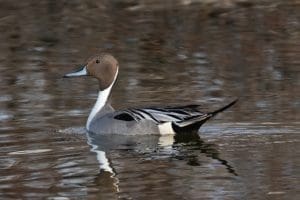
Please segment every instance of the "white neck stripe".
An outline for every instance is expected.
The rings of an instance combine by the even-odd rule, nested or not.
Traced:
[[[99,91],[98,95],[97,100],[90,114],[89,115],[86,125],[86,129],[89,130],[90,126],[90,124],[93,119],[96,115],[105,105],[110,94],[112,87],[114,84],[116,80],[118,73],[118,68],[117,70],[114,79],[112,83],[109,87],[102,91]]]

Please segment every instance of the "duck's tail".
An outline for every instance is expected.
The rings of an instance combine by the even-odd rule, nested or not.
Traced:
[[[223,107],[215,111],[208,113],[209,114],[213,115],[210,117],[212,117],[221,112],[227,109],[235,104],[238,100],[239,99],[235,99],[235,100]]]
[[[238,100],[239,99],[235,99],[235,100],[223,107],[219,109],[212,112],[209,112],[199,116],[194,116],[188,119],[182,120],[184,121],[174,122],[173,121],[172,126],[176,133],[177,132],[189,132],[198,131],[198,130],[202,124],[206,122],[209,119],[213,117],[217,114],[227,109],[235,104]]]

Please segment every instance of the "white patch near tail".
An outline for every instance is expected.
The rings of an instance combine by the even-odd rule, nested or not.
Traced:
[[[172,135],[170,134],[174,135],[175,133],[174,129],[172,127],[172,122],[166,122],[162,124],[160,124],[158,125],[159,131],[160,134],[163,135]]]

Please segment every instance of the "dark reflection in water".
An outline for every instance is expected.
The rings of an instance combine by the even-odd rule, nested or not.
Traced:
[[[76,1],[4,1],[0,1],[0,143],[0,199],[31,199],[35,198],[52,199],[183,199],[299,199],[299,95],[300,10],[298,1],[243,1],[239,0],[217,1],[208,0],[126,1],[96,1],[92,0]],[[117,108],[148,105],[203,104],[203,109],[212,110],[232,98],[240,97],[239,103],[203,126],[199,133],[201,138],[156,137],[138,138],[105,138],[98,139],[94,136],[87,136],[83,126],[96,97],[97,85],[95,80],[85,79],[64,80],[60,77],[99,51],[108,51],[119,59],[121,65],[119,78],[113,91],[113,105]]]
[[[200,162],[202,162],[198,160],[198,155],[202,153],[211,158],[217,160],[227,168],[228,172],[234,174],[232,175],[237,175],[232,166],[231,166],[223,159],[219,158],[219,154],[212,144],[205,144],[203,140],[200,139],[199,135],[195,133],[196,134],[178,135],[174,136],[170,135],[162,136],[152,135],[138,136],[126,136],[128,137],[113,135],[115,136],[105,136],[92,134],[88,134],[88,139],[89,143],[92,147],[92,151],[97,153],[100,165],[100,169],[106,171],[113,172],[113,170],[110,166],[108,158],[106,158],[106,152],[113,150],[120,150],[130,152],[138,152],[138,154],[150,154],[146,157],[162,157],[166,156],[172,158],[182,160],[186,160],[187,164],[193,166],[201,166]]]
[[[100,181],[106,180],[104,190],[110,189],[122,196],[128,196],[127,191],[122,189],[123,186],[127,188],[130,180],[126,178],[126,168],[129,169],[133,168],[136,172],[130,175],[135,177],[134,179],[136,186],[144,187],[139,184],[145,184],[144,181],[149,182],[141,175],[149,172],[156,173],[152,170],[156,169],[155,163],[159,163],[162,168],[168,171],[174,169],[178,170],[175,163],[179,162],[192,167],[195,174],[193,178],[203,179],[207,176],[201,168],[205,168],[208,166],[219,165],[218,167],[227,169],[227,174],[217,175],[216,179],[237,180],[237,175],[232,166],[231,166],[224,160],[220,158],[217,150],[215,149],[213,144],[207,144],[200,139],[199,135],[185,135],[184,137],[176,136],[154,136],[148,135],[136,137],[137,136],[130,136],[126,137],[122,136],[101,136],[93,134],[88,134],[88,142],[92,148],[91,151],[96,153],[97,161],[98,159],[100,171],[96,181]],[[164,188],[166,183],[169,181],[175,181],[179,177],[183,178],[190,175],[189,172],[175,172],[175,177],[171,174],[172,177],[164,177],[168,180],[161,179],[151,183],[154,187],[151,189],[157,189]],[[163,195],[150,192],[146,195],[144,192],[135,197],[139,199],[143,199],[149,195]],[[144,168],[142,165],[144,163],[148,164],[152,163],[154,164],[153,169]],[[175,190],[179,189],[183,186],[179,185],[171,189]],[[180,198],[181,195],[172,194],[173,197]],[[199,191],[203,187],[199,186]],[[104,193],[101,189],[99,193]],[[125,172],[122,171],[124,167]],[[120,166],[122,169],[119,171]],[[202,157],[208,157],[205,159]]]

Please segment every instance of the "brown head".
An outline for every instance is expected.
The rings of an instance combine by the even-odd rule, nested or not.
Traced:
[[[112,55],[108,54],[101,54],[96,56],[95,56],[87,60],[87,64],[83,66],[78,70],[74,72],[64,75],[64,77],[69,77],[86,76],[90,75],[98,79],[99,83],[99,87],[102,92],[104,90],[111,86],[114,82],[118,73],[118,66],[119,68],[118,62]]]

